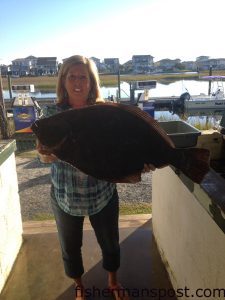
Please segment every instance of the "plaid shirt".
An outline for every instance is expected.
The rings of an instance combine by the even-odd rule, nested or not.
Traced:
[[[108,203],[111,199],[116,188],[116,184],[111,183],[97,179],[85,174],[79,170],[69,164],[59,160],[51,164],[51,176],[52,180],[51,195],[54,200],[56,200],[61,209],[67,213],[75,216],[79,216],[92,215],[97,213],[103,209]],[[62,108],[50,106],[44,109],[44,116],[48,116],[61,111],[66,109]]]

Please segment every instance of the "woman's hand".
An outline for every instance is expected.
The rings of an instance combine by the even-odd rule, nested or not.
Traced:
[[[140,172],[135,173],[137,174],[132,174],[124,178],[123,179],[123,180],[119,182],[122,183],[134,183],[132,184],[140,182],[142,178],[141,177],[141,173],[145,173],[147,172],[154,171],[156,169],[154,165],[150,164],[144,164],[144,167],[142,171]]]
[[[43,163],[51,163],[57,160],[57,157],[53,154],[52,153],[51,149],[41,144],[39,140],[37,140],[36,148],[38,152],[39,158],[40,156],[40,161]]]
[[[41,144],[39,140],[37,140],[36,144],[36,148],[39,153],[42,154],[47,155],[51,155],[52,153],[51,149]]]
[[[132,184],[137,183],[141,181],[141,173],[136,173],[138,174],[134,174],[127,176],[124,182],[129,183],[134,183]]]
[[[58,160],[58,158],[54,155],[52,154],[48,155],[39,153],[40,161],[43,163],[52,163]]]
[[[151,172],[149,171],[153,171],[157,168],[152,164],[144,164],[144,169],[143,167],[142,173]]]

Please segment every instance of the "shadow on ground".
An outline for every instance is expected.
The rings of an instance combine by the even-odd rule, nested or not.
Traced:
[[[74,299],[74,288],[72,280],[66,277],[64,273],[59,246],[56,232],[51,232],[53,233],[25,235],[24,239],[24,243],[9,279],[1,296],[1,300],[65,300]],[[124,287],[126,287],[131,299],[135,299],[146,300],[159,298],[152,295],[153,289],[157,294],[161,288],[167,290],[172,288],[164,266],[161,260],[152,233],[150,220],[143,225],[137,228],[133,227],[124,228],[120,228],[121,252],[121,267],[119,271],[119,278]],[[89,229],[84,231],[83,255],[86,272],[84,276],[84,285],[90,289],[85,291],[89,294],[88,299],[113,299],[107,292],[107,274],[102,268],[102,262],[100,250],[95,237],[93,231]],[[174,297],[168,298],[174,300]]]

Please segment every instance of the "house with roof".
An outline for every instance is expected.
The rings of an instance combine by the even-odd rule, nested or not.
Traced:
[[[29,56],[25,58],[19,58],[12,61],[11,70],[13,76],[18,76],[37,75],[53,75],[57,74],[58,69],[58,65],[57,58],[55,57],[41,57]]]
[[[196,59],[196,63],[198,70],[209,70],[210,68],[211,67],[216,70],[224,70],[225,68],[225,58],[221,58],[213,59],[208,57],[210,56],[202,56],[197,58]]]
[[[0,75],[5,76],[8,74],[8,66],[4,64],[3,64],[1,65],[0,66]]]
[[[101,62],[99,58],[94,57],[90,57],[91,60],[94,61],[95,64],[98,70],[100,68]]]
[[[58,71],[58,66],[57,57],[39,57],[37,58],[36,67],[36,74],[39,75],[56,75]]]
[[[182,61],[182,65],[184,66],[185,70],[194,71],[198,70],[197,69],[197,66],[195,61]]]
[[[38,59],[34,56],[29,56],[25,58],[18,58],[12,61],[12,65],[10,67],[12,75],[16,76],[20,76],[35,75],[34,73],[32,74],[34,71],[37,60]]]
[[[129,60],[120,66],[120,73],[124,74],[128,74],[133,72],[133,68],[132,61],[131,59]]]
[[[90,57],[91,60],[94,61],[95,64],[97,68],[99,73],[102,73],[107,72],[107,67],[104,62],[100,62],[102,61],[98,58],[94,57]]]
[[[166,58],[168,59],[163,59],[158,61],[154,64],[155,66],[155,71],[160,72],[172,71],[176,71],[177,70],[179,65],[181,65],[181,60],[179,59],[170,59]]]
[[[138,74],[142,74],[149,73],[153,70],[154,66],[153,58],[154,58],[153,56],[149,55],[133,55],[132,58],[133,73]]]
[[[104,62],[106,69],[109,73],[117,73],[119,68],[119,58],[104,58]]]

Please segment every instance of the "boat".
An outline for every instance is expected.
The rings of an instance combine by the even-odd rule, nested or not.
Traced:
[[[200,78],[203,79],[209,80],[210,87],[210,91],[209,95],[203,94],[205,93],[201,93],[198,95],[191,95],[188,91],[182,94],[178,100],[176,100],[174,104],[177,106],[181,106],[185,109],[224,109],[225,107],[225,96],[224,92],[223,79],[225,79],[225,76],[215,75],[211,75],[207,76],[204,76]],[[211,87],[211,82],[212,84],[212,90]]]

